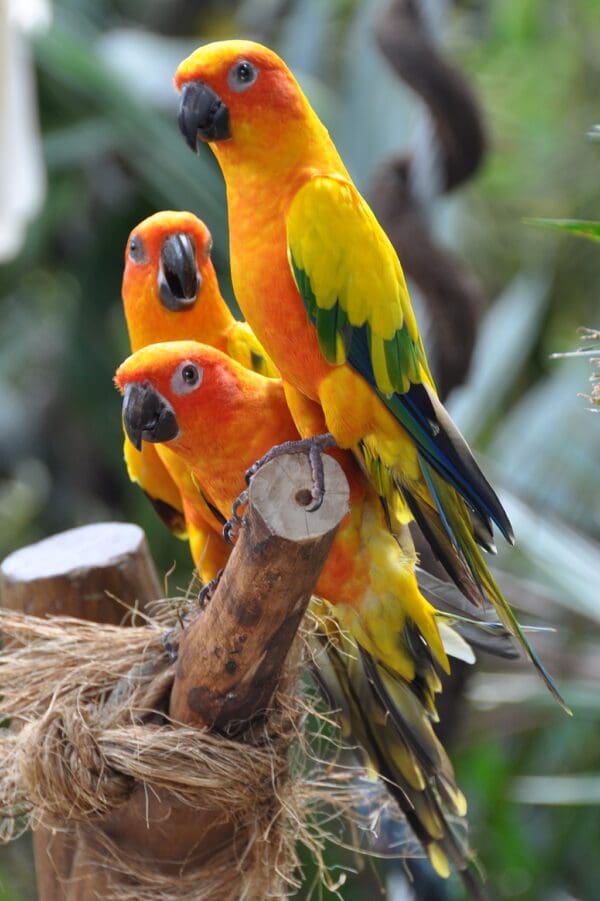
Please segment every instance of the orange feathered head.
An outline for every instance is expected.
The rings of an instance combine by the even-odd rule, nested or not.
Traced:
[[[132,354],[118,369],[115,376],[115,384],[123,395],[123,421],[128,437],[136,448],[140,449],[142,440],[153,443],[160,443],[176,441],[181,450],[196,451],[202,435],[214,430],[217,423],[222,427],[240,412],[232,408],[241,396],[238,371],[242,368],[219,350],[193,341],[177,341],[149,345]]]
[[[212,240],[208,227],[190,212],[163,211],[150,216],[133,229],[126,244],[122,295],[132,350],[160,340],[175,340],[193,337],[202,339],[202,323],[204,318],[210,318],[212,311],[205,308],[221,300],[215,272],[210,258]]]
[[[180,64],[175,76],[175,85],[182,93],[179,117],[180,128],[189,145],[195,152],[200,142],[209,142],[218,157],[231,155],[239,162],[249,157],[255,160],[262,155],[268,155],[270,163],[276,164],[294,155],[308,140],[307,125],[309,121],[318,122],[292,73],[278,55],[262,45],[248,41],[222,41],[202,46]]]

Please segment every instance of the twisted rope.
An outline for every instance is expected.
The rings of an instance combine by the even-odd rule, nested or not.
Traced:
[[[267,715],[247,729],[240,740],[170,722],[164,713],[174,671],[159,639],[165,624],[157,619],[140,628],[123,628],[66,618],[41,619],[0,609],[4,649],[0,656],[0,717],[11,721],[10,729],[0,729],[0,841],[9,841],[27,828],[71,829],[93,866],[103,870],[102,896],[121,899],[202,899],[208,901],[287,897],[301,886],[297,843],[307,846],[316,859],[324,882],[333,887],[322,860],[322,847],[349,812],[356,827],[369,828],[355,813],[365,796],[354,772],[329,764],[308,770],[303,728],[307,713],[316,714],[297,687],[300,665],[290,666]],[[167,809],[190,809],[191,823],[226,824],[229,838],[206,859],[201,855],[202,836],[187,860],[166,863],[142,854],[124,853],[111,833],[116,821],[127,822],[127,812],[141,794],[164,801]],[[289,752],[296,746],[305,765],[294,770]]]

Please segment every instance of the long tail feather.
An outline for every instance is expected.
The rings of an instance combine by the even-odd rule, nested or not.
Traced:
[[[348,361],[374,389],[381,400],[414,442],[420,454],[464,499],[484,523],[490,520],[495,523],[510,544],[514,541],[511,523],[499,499],[478,465],[467,443],[443,406],[433,389],[424,382],[413,382],[403,393],[384,394],[377,386],[369,345],[368,330],[367,326],[353,330],[352,346],[348,355]]]
[[[438,511],[447,527],[449,538],[463,558],[475,582],[493,605],[501,621],[516,639],[539,673],[552,694],[566,713],[572,714],[551,678],[525,636],[512,609],[504,597],[487,566],[473,535],[471,523],[466,509],[454,490],[425,461],[421,460],[421,468]]]
[[[474,537],[479,546],[488,552],[495,555],[497,550],[494,540],[493,526],[488,517],[484,518],[471,510],[471,517]]]
[[[452,583],[438,578],[421,567],[416,567],[416,575],[420,590],[425,597],[437,610],[439,619],[445,618],[473,649],[506,659],[514,659],[519,657],[520,653],[511,632],[495,618],[495,612],[487,607],[475,609],[458,588]]]
[[[458,588],[475,607],[481,607],[484,599],[480,588],[474,580],[471,571],[462,556],[457,553],[456,545],[449,535],[439,514],[426,503],[417,495],[405,489],[404,494],[414,519],[430,546],[434,554]]]
[[[410,390],[404,394],[395,394],[388,398],[382,398],[390,410],[415,441],[421,456],[439,476],[452,485],[485,524],[489,519],[496,524],[508,542],[512,544],[514,539],[511,523],[499,499],[482,472],[464,438],[433,391],[423,383],[411,385]]]
[[[473,854],[448,817],[463,817],[466,811],[466,803],[455,782],[452,767],[442,746],[432,730],[429,717],[418,696],[412,693],[410,686],[390,674],[363,650],[359,652],[354,644],[339,631],[330,629],[329,636],[323,632],[315,634],[315,676],[330,702],[338,710],[345,735],[353,739],[366,756],[368,765],[382,778],[439,875],[448,876],[450,864],[459,872],[471,896],[482,901],[486,896],[480,880],[472,871]]]

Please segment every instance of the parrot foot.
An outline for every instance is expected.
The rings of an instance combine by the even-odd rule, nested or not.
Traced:
[[[248,491],[244,490],[233,503],[231,518],[226,522],[223,528],[223,536],[227,543],[233,544],[239,533],[243,521],[243,517],[240,513],[240,509],[246,506],[248,502]]]
[[[178,655],[178,651],[181,633],[186,629],[186,622],[189,618],[189,614],[182,616],[181,612],[177,612],[178,625],[171,628],[161,635],[160,641],[169,659],[170,663],[176,662]]]
[[[179,626],[175,626],[161,635],[160,641],[171,664],[172,663],[176,662],[178,654],[178,641],[174,642],[174,639],[179,630]]]
[[[198,596],[198,604],[201,610],[205,608],[212,598],[223,574],[223,569],[221,568],[213,579],[206,583],[201,589]]]
[[[321,453],[327,448],[336,446],[336,442],[332,434],[330,432],[295,441],[288,441],[273,447],[250,467],[245,475],[247,485],[259,469],[268,462],[280,456],[288,454],[307,454],[311,468],[312,486],[310,492],[312,502],[305,508],[307,512],[315,512],[321,507],[325,492],[323,463]]]

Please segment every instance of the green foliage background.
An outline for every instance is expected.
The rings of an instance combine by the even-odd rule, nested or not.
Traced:
[[[600,219],[600,151],[584,135],[597,118],[600,89],[600,7],[585,0],[469,0],[449,10],[440,37],[481,98],[492,134],[492,150],[482,174],[457,196],[436,203],[431,227],[469,263],[494,305],[484,326],[470,386],[451,401],[457,418],[514,500],[519,549],[499,557],[499,567],[535,582],[538,604],[523,596],[525,617],[559,624],[559,635],[539,642],[577,715],[564,719],[522,669],[500,676],[488,662],[473,680],[453,752],[461,785],[469,798],[472,838],[499,898],[593,899],[600,879],[598,689],[600,487],[597,476],[600,424],[575,393],[586,390],[587,364],[581,360],[550,361],[550,353],[574,348],[577,327],[598,325],[599,251],[593,243],[525,225],[523,217]],[[34,46],[48,186],[47,200],[18,257],[0,269],[0,555],[55,531],[104,518],[131,519],[144,526],[161,569],[178,562],[170,584],[185,587],[191,571],[187,553],[159,524],[143,496],[128,483],[122,466],[119,400],[110,380],[128,350],[119,297],[123,250],[128,232],[139,220],[159,208],[192,208],[208,222],[215,239],[215,263],[230,299],[224,194],[219,174],[208,153],[194,159],[175,129],[176,98],[168,80],[178,60],[207,38],[245,34],[269,41],[287,56],[342,149],[360,186],[366,189],[375,162],[410,140],[419,103],[395,81],[374,49],[368,26],[379,4],[354,0],[222,3],[103,0],[55,0],[53,26]],[[0,855],[1,901],[33,897],[28,848],[20,845]],[[344,898],[357,899],[377,890],[378,880],[370,864],[341,891]],[[369,129],[374,86],[389,115]],[[142,45],[130,29],[145,29]]]

